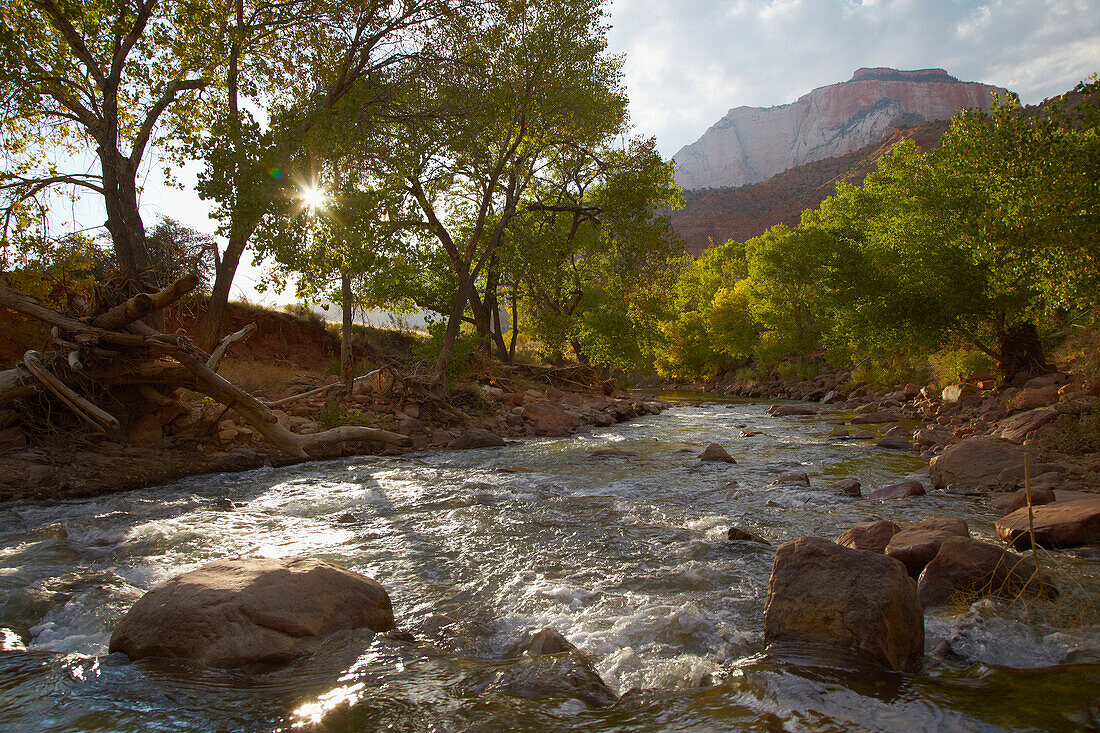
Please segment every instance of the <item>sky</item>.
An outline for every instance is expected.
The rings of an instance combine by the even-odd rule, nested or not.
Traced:
[[[743,105],[765,107],[788,103],[817,87],[848,80],[857,68],[881,66],[903,69],[942,68],[961,80],[995,84],[1019,93],[1024,103],[1032,104],[1068,90],[1100,68],[1100,0],[770,0],[614,0],[610,5],[609,51],[625,55],[624,70],[635,134],[656,136],[659,150],[667,159],[698,138],[732,108]],[[208,207],[192,191],[195,170],[176,171],[186,190],[165,189],[155,169],[147,176],[141,211],[147,227],[166,214],[200,231],[213,232],[217,224],[207,217]],[[246,253],[234,284],[233,297],[275,304],[293,302],[292,294],[259,294],[255,287],[261,276]],[[101,223],[105,217],[96,202],[86,202],[76,214],[83,227]]]

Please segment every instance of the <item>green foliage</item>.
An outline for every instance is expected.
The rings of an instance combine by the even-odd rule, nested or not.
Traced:
[[[321,408],[318,420],[318,426],[321,430],[325,430],[350,424],[351,418],[346,409],[336,401],[330,400],[324,403]]]
[[[455,340],[451,359],[448,364],[446,374],[446,382],[449,387],[453,386],[455,382],[467,369],[470,355],[485,345],[485,339],[475,333],[467,331],[460,333]],[[429,361],[434,361],[438,356],[443,344],[446,330],[446,323],[439,320],[429,320],[426,325],[428,338],[416,347],[417,354]]]

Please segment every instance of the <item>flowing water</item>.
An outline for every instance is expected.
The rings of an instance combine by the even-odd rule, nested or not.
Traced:
[[[853,524],[885,517],[903,524],[943,513],[966,517],[977,537],[992,541],[994,513],[982,499],[942,494],[885,503],[844,497],[820,489],[836,478],[855,477],[867,488],[898,480],[923,465],[920,459],[851,442],[830,442],[824,418],[767,417],[764,404],[693,405],[569,439],[531,439],[499,449],[349,459],[240,474],[197,477],[161,487],[77,501],[14,503],[0,506],[0,730],[86,731],[463,730],[1080,730],[1100,727],[1100,630],[1065,615],[1053,622],[987,603],[926,612],[927,655],[918,670],[903,675],[796,651],[770,656],[763,646],[762,621],[774,545],[803,535],[834,537]],[[332,636],[314,655],[280,669],[250,674],[153,659],[133,664],[106,651],[112,627],[141,593],[168,578],[220,557],[318,556],[374,577],[388,589],[402,629],[433,613],[446,613],[475,630],[461,654],[353,631]],[[497,683],[518,663],[507,656],[529,631],[553,626],[578,646],[625,699],[602,711],[564,697],[530,699],[507,693]],[[1100,598],[1100,551],[1086,549],[1058,555],[1074,580],[1069,597]],[[702,464],[694,455],[711,440],[725,444],[738,464]],[[773,547],[724,540],[731,523],[769,539]],[[815,487],[768,486],[778,474],[806,470]],[[631,451],[635,457],[589,457],[600,447]],[[244,506],[219,512],[213,502],[227,498]],[[742,428],[764,433],[741,439]]]

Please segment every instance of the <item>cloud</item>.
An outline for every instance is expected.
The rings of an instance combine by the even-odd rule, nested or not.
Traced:
[[[669,156],[698,138],[733,106],[766,106],[788,103],[816,87],[848,80],[855,69],[866,66],[909,68],[943,67],[958,78],[1009,87],[1030,104],[1067,90],[1100,68],[1100,15],[1093,0],[767,0],[614,0],[611,6],[611,49],[627,54],[625,71],[631,97],[632,119],[639,133],[656,135],[662,153]]]

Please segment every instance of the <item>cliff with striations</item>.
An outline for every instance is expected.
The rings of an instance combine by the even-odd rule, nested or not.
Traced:
[[[697,141],[676,153],[677,180],[684,189],[739,186],[760,182],[784,171],[809,162],[840,156],[877,142],[896,129],[913,127],[926,121],[950,119],[959,109],[974,107],[991,110],[994,94],[1006,91],[990,85],[960,81],[941,69],[906,71],[883,68],[858,69],[850,81],[818,88],[789,104],[768,108],[735,107]]]

